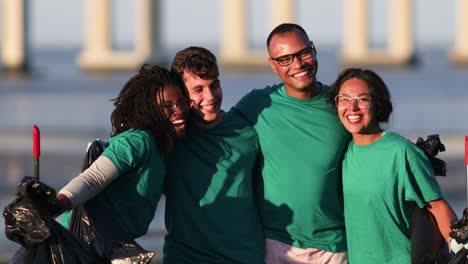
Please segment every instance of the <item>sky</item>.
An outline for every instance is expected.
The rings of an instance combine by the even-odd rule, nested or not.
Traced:
[[[223,0],[161,0],[162,32],[163,45],[168,46],[204,45],[209,46],[218,45],[220,41],[222,17],[221,10]],[[33,47],[79,47],[83,45],[84,34],[85,0],[29,0],[30,44]],[[295,22],[303,26],[317,45],[341,45],[343,38],[343,2],[349,0],[295,0],[294,3],[296,12],[295,17]],[[435,45],[449,48],[453,45],[456,22],[455,17],[456,0],[441,1],[437,0],[414,0],[414,36],[416,45]],[[115,47],[126,47],[132,45],[135,23],[135,0],[111,0],[113,12],[113,38]],[[249,8],[249,45],[263,47],[265,39],[273,27],[269,20],[269,0],[247,0]],[[390,0],[368,0],[369,5],[370,33],[370,43],[385,43],[388,23],[387,9]],[[0,0],[3,3],[8,0]]]

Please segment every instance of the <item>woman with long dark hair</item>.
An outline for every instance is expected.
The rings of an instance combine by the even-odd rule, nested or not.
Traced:
[[[163,189],[163,184],[166,171],[165,157],[173,149],[175,139],[184,135],[190,102],[184,84],[180,78],[166,69],[156,66],[143,65],[137,74],[130,79],[122,88],[118,97],[113,100],[115,108],[111,115],[112,135],[109,139],[104,151],[89,168],[73,179],[59,191],[58,198],[61,209],[67,210],[83,204],[96,196],[112,214],[115,220],[125,232],[133,238],[139,237],[147,233]]]

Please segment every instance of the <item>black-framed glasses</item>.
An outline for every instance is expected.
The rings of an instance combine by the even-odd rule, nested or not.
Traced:
[[[351,96],[346,94],[343,94],[335,96],[335,103],[338,110],[347,109],[350,105],[353,100],[357,104],[359,108],[364,109],[370,108],[371,104],[371,98],[369,94],[364,94],[353,96]]]
[[[166,114],[171,114],[173,113],[179,108],[183,110],[187,110],[190,106],[190,100],[185,100],[175,104],[171,102],[165,102],[161,104],[161,107]]]
[[[276,58],[269,58],[277,62],[281,66],[287,66],[291,64],[294,60],[295,57],[300,60],[302,61],[310,59],[314,54],[315,47],[312,41],[310,41],[308,47],[305,48],[295,53],[286,55],[280,56]]]

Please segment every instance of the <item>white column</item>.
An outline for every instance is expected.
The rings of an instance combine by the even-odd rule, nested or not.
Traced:
[[[1,20],[3,34],[1,40],[1,53],[3,66],[6,70],[23,71],[27,70],[27,38],[28,34],[27,15],[27,0],[3,0],[2,13],[2,22]]]
[[[248,47],[248,34],[247,0],[223,0],[222,9],[223,26],[222,26],[220,46],[220,61],[225,64],[234,65],[268,66],[268,55],[265,47],[260,50],[253,50]],[[271,22],[274,27],[281,23],[288,22],[292,22],[294,17],[294,11],[293,0],[270,0],[271,7],[264,10],[271,15]]]
[[[112,48],[111,31],[112,31],[111,24],[111,11],[110,0],[86,0],[85,3],[84,23],[85,21],[84,40],[84,46],[79,58],[79,65],[86,69],[92,65],[97,65],[101,61],[106,60]]]
[[[271,13],[272,17],[271,20],[272,24],[272,28],[273,28],[282,23],[290,23],[294,22],[294,0],[271,0]]]
[[[344,34],[341,60],[343,64],[362,64],[367,65],[371,64],[378,65],[406,65],[412,63],[414,54],[413,51],[412,28],[413,24],[412,5],[412,0],[389,0],[390,7],[389,26],[390,27],[388,48],[384,49],[369,49],[368,36],[367,6],[368,4],[366,0],[345,0],[344,29]]]
[[[456,27],[454,45],[450,54],[450,60],[456,63],[467,64],[468,62],[468,15],[467,17],[468,11],[468,0],[457,0],[456,5],[456,11],[457,9],[456,18]]]
[[[162,48],[161,39],[161,0],[140,0],[136,2],[137,6],[135,16],[137,20],[136,22],[135,37],[135,46],[136,52],[147,58],[147,62],[155,64],[161,61],[160,53]]]
[[[112,45],[111,34],[112,30],[111,21],[111,9],[110,0],[86,0],[85,17],[85,37],[84,50],[91,55],[96,56],[110,52]]]
[[[222,34],[220,56],[226,60],[236,60],[237,58],[244,57],[247,52],[247,17],[246,0],[223,0],[222,12],[223,22],[221,36]]]
[[[406,58],[412,55],[413,51],[413,29],[412,25],[413,9],[412,0],[391,0],[390,3],[390,15],[389,15],[391,23],[390,24],[389,51],[391,55],[401,59]]]
[[[343,25],[344,31],[342,43],[344,56],[351,58],[365,56],[368,50],[367,6],[367,0],[345,0],[343,10],[344,10],[343,19],[344,24]]]
[[[161,51],[160,30],[160,0],[138,0],[133,3],[137,5],[135,14],[136,24],[135,35],[134,39],[135,43],[133,50],[121,51],[114,51],[112,48],[112,31],[111,0],[86,0],[85,17],[86,24],[84,48],[78,58],[79,66],[85,69],[134,69],[139,67],[144,63],[158,64],[160,59],[157,55]]]

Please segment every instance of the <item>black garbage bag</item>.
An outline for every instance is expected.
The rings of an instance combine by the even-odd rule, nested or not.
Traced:
[[[457,221],[453,221],[450,226],[451,227],[451,231],[449,234],[451,238],[456,240],[456,242],[460,244],[464,244],[468,242],[468,208],[465,208],[463,212],[463,216]]]
[[[427,156],[433,168],[434,172],[436,176],[446,176],[446,162],[436,157],[439,152],[445,151],[445,145],[441,141],[438,134],[433,135],[429,135],[426,140],[420,137],[417,139],[416,144]]]
[[[410,230],[411,234],[411,241],[412,263],[424,264],[422,263],[439,264],[448,263],[451,257],[448,253],[448,246],[444,239],[432,214],[428,212],[426,208],[420,208],[416,206],[412,213]],[[446,164],[443,160],[436,158],[439,152],[445,151],[445,147],[442,143],[438,134],[429,135],[426,140],[419,136],[415,144],[423,151],[429,160],[436,176],[446,176]]]
[[[447,264],[451,257],[448,253],[448,246],[439,230],[435,218],[424,208],[420,208],[416,206],[413,211],[411,219],[410,231],[411,241],[411,263],[416,264]]]
[[[106,207],[98,195],[84,204],[73,209],[69,227],[72,233],[90,245],[102,256],[114,263],[150,263],[155,254],[154,252],[145,250],[132,238],[127,234],[115,220],[113,216],[113,212]],[[94,140],[89,146],[84,159],[82,171],[88,168],[100,155],[103,151],[102,143],[98,140]]]
[[[13,201],[5,207],[3,214],[5,221],[5,234],[9,239],[18,243],[23,246],[16,253],[8,263],[99,263],[103,263],[102,260],[91,246],[78,238],[69,231],[63,227],[53,219],[54,210],[56,203],[56,194],[54,189],[34,178],[30,177],[24,177],[18,186],[17,193]]]
[[[454,257],[453,257],[449,263],[450,264],[468,264],[468,249],[467,249],[463,247],[462,249],[458,251]]]
[[[26,247],[34,246],[41,243],[49,237],[51,233],[50,227],[49,214],[47,208],[47,203],[55,197],[55,191],[47,185],[43,184],[31,177],[24,177],[18,185],[17,188],[17,193],[14,199],[10,204],[6,206],[3,215],[5,219],[5,231],[6,235],[9,239]]]

